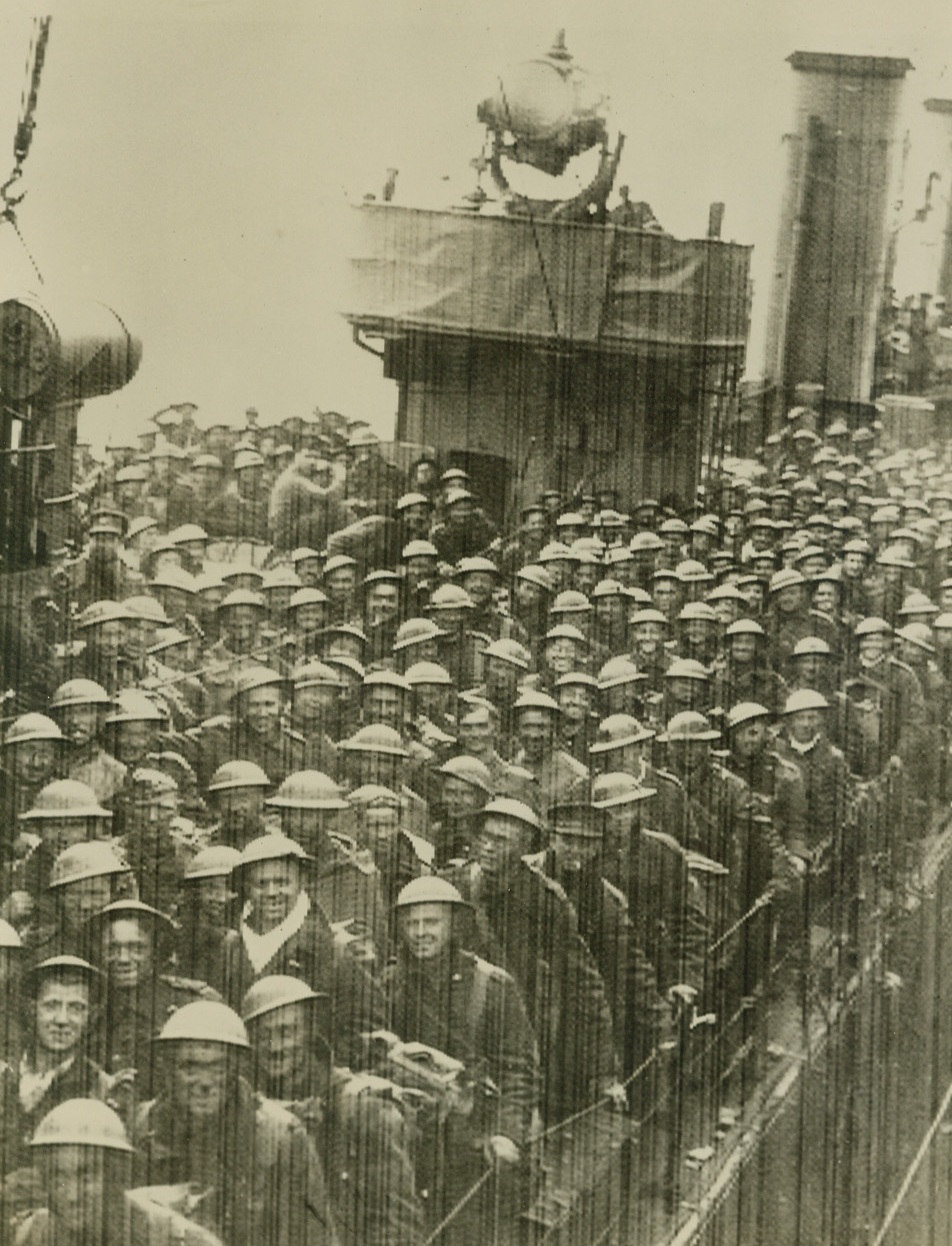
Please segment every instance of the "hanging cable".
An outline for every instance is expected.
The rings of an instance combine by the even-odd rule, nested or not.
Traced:
[[[35,116],[50,29],[51,17],[34,18],[34,33],[28,53],[25,70],[25,82],[21,97],[20,113],[15,132],[13,146],[14,163],[9,176],[0,188],[0,219],[6,220],[13,228],[40,282],[43,278],[36,261],[25,240],[16,219],[16,209],[27,193],[13,194],[13,189],[22,177],[24,164],[29,154],[36,123]]]

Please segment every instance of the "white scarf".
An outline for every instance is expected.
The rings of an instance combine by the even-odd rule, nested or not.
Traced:
[[[805,754],[809,752],[815,747],[821,737],[817,734],[807,743],[800,743],[792,738],[788,737],[788,744],[797,754]]]
[[[305,890],[301,891],[295,904],[283,921],[263,934],[256,933],[248,924],[247,920],[252,908],[250,901],[245,907],[241,923],[241,933],[245,950],[256,974],[260,974],[265,967],[281,948],[302,926],[309,912],[310,900]]]

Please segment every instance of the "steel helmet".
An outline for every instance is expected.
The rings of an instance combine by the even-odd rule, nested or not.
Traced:
[[[854,629],[854,636],[859,637],[874,634],[878,634],[887,635],[893,632],[892,626],[883,618],[876,616],[872,616],[861,619]]]
[[[610,772],[596,777],[592,782],[591,806],[596,809],[605,809],[638,802],[656,795],[656,789],[644,786],[636,777],[625,772]]]
[[[272,832],[256,838],[245,845],[240,854],[240,859],[235,868],[239,870],[264,861],[292,859],[302,863],[310,862],[312,858],[297,842],[280,833]]]
[[[356,659],[347,655],[325,656],[324,663],[333,669],[340,669],[355,677],[358,682],[362,682],[365,672],[363,665]],[[346,681],[341,681],[343,686]]]
[[[355,429],[350,433],[347,444],[349,448],[356,448],[372,446],[376,446],[380,444],[380,438],[373,430],[366,426],[362,426]]]
[[[732,707],[729,711],[726,720],[726,725],[729,731],[751,720],[771,717],[771,711],[761,704],[753,702],[741,702]]]
[[[616,579],[607,578],[599,581],[592,590],[591,596],[592,600],[617,597],[628,597],[628,591],[624,585]]]
[[[149,694],[137,689],[124,689],[115,696],[115,708],[105,719],[106,724],[116,724],[142,721],[163,722],[167,716],[159,707]]]
[[[556,715],[560,713],[561,709],[557,701],[546,693],[532,690],[526,690],[521,692],[513,704],[512,708],[517,713],[523,710],[542,710]]]
[[[336,671],[330,666],[319,660],[312,659],[293,669],[291,676],[292,690],[309,687],[322,686],[341,689],[341,681]]]
[[[277,589],[289,589],[296,590],[302,587],[300,578],[292,568],[286,566],[273,568],[266,571],[262,580],[261,591],[265,593]]]
[[[127,542],[132,540],[146,531],[158,527],[158,522],[153,516],[140,516],[130,521],[125,536]]]
[[[934,619],[931,626],[933,631],[940,630],[945,630],[952,629],[952,612],[943,612]]]
[[[528,805],[517,799],[505,797],[498,797],[489,801],[480,812],[481,818],[493,817],[515,821],[527,826],[538,832],[542,830],[542,823],[537,813]]]
[[[189,643],[190,637],[180,630],[174,627],[161,628],[157,633],[155,642],[147,648],[147,653],[151,655],[158,654]]]
[[[694,659],[688,659],[680,658],[674,660],[665,672],[663,678],[668,679],[688,679],[707,682],[711,676],[705,665]]]
[[[395,729],[381,724],[369,724],[359,729],[352,735],[338,744],[338,750],[373,753],[401,757],[409,756],[399,732]]]
[[[310,547],[296,547],[290,555],[292,564],[296,564],[302,561],[314,559],[319,559],[323,556],[320,551]]]
[[[433,903],[444,903],[460,906],[468,903],[454,885],[447,880],[436,876],[430,875],[413,879],[404,886],[399,893],[394,904],[394,908],[405,908],[416,904]]]
[[[663,535],[680,536],[687,534],[688,530],[688,524],[683,520],[677,517],[673,517],[663,521],[659,528],[659,533]]]
[[[895,546],[885,546],[876,557],[876,563],[881,566],[885,566],[909,570],[915,570],[915,563],[908,558],[901,549]]]
[[[411,507],[418,506],[425,506],[429,509],[430,501],[426,495],[416,492],[409,492],[398,498],[396,505],[396,511],[399,513]]]
[[[675,578],[683,583],[706,583],[714,578],[701,561],[688,559],[678,563],[674,573]]]
[[[226,594],[224,598],[219,602],[216,608],[218,612],[223,612],[240,607],[251,607],[263,613],[267,611],[267,604],[264,598],[260,593],[247,589],[234,589]]]
[[[712,741],[719,738],[719,732],[713,728],[705,715],[696,711],[683,711],[671,717],[664,731],[658,737],[659,741],[665,743],[687,741]]]
[[[168,931],[175,929],[175,923],[167,914],[154,907],[136,899],[120,899],[112,902],[101,909],[95,914],[92,920],[98,924],[125,918],[132,920],[143,919],[153,924],[153,928],[163,927]]]
[[[74,780],[65,779],[54,781],[46,785],[38,792],[30,809],[19,816],[21,820],[32,820],[88,817],[112,817],[112,813],[102,807],[92,789],[84,783]]]
[[[430,609],[438,610],[443,609],[471,609],[475,606],[471,597],[462,587],[451,584],[443,584],[434,591],[430,598]]]
[[[162,604],[156,599],[147,595],[140,595],[127,598],[121,604],[128,611],[131,618],[141,620],[149,621],[161,626],[167,626],[170,621]]]
[[[542,548],[537,557],[540,565],[550,561],[572,561],[572,552],[567,544],[558,541],[554,541],[547,544]]]
[[[266,1014],[286,1006],[329,998],[326,993],[314,991],[307,983],[296,977],[281,974],[265,976],[253,984],[244,995],[241,1006],[241,1020],[246,1024]]]
[[[193,1041],[212,1043],[247,1050],[250,1046],[244,1023],[239,1015],[224,1003],[202,1000],[197,1000],[184,1005],[173,1012],[163,1026],[156,1040],[160,1042]]]
[[[444,506],[449,507],[465,500],[473,500],[475,495],[470,490],[463,488],[452,488],[447,491],[444,501]]]
[[[570,686],[579,686],[586,687],[594,691],[599,690],[599,684],[597,679],[589,673],[580,671],[573,671],[560,676],[556,681],[554,687],[558,689]]]
[[[516,579],[530,583],[543,590],[550,593],[554,591],[555,586],[550,574],[543,566],[535,564],[526,564],[516,572]]]
[[[262,666],[253,666],[240,671],[235,679],[232,695],[233,700],[248,694],[252,691],[263,687],[284,685],[287,681],[278,671]]]
[[[389,788],[379,784],[364,784],[350,792],[347,798],[350,804],[359,808],[368,808],[376,806],[384,806],[392,808],[401,808],[401,799],[398,793]]]
[[[586,646],[588,642],[584,634],[577,628],[570,624],[560,623],[548,630],[544,637],[544,642],[547,643],[553,640],[562,639],[567,639]]]
[[[729,625],[725,630],[725,637],[730,637],[738,635],[753,635],[761,637],[766,637],[766,632],[762,625],[754,619],[746,618],[739,619]]]
[[[500,639],[491,642],[483,651],[484,659],[496,659],[525,671],[530,670],[531,656],[528,650],[518,641],[511,639]]]
[[[172,589],[192,595],[196,592],[195,579],[188,571],[180,567],[168,567],[157,572],[149,581],[150,587],[166,588]]]
[[[792,651],[791,657],[812,656],[832,656],[832,651],[828,643],[821,638],[812,636],[803,638],[796,643]]]
[[[624,654],[609,659],[599,669],[597,679],[597,686],[602,691],[646,680],[647,676],[639,671],[636,664]]]
[[[254,762],[243,760],[231,760],[220,765],[213,774],[207,788],[209,792],[252,787],[268,788],[272,785],[265,771]]]
[[[17,718],[9,727],[3,738],[3,747],[10,746],[22,743],[45,740],[60,742],[66,740],[59,727],[51,718],[39,713],[27,713]]]
[[[433,620],[425,618],[412,618],[407,620],[398,627],[392,648],[397,652],[414,645],[445,637],[448,633],[437,625]]]
[[[183,876],[185,881],[192,881],[215,877],[229,876],[242,857],[239,850],[230,846],[215,844],[207,847],[196,853],[187,866]]]
[[[634,716],[626,714],[614,714],[603,719],[598,725],[595,742],[589,747],[589,754],[598,755],[633,745],[642,743],[654,737],[655,732],[642,725]]]
[[[211,589],[216,591],[225,589],[225,582],[223,577],[220,573],[211,572],[206,570],[198,574],[194,577],[194,587],[196,594],[208,593]]]
[[[265,460],[258,452],[252,449],[240,449],[236,446],[236,452],[233,459],[233,470],[236,472],[253,468],[261,468],[265,466]]]
[[[259,583],[263,580],[264,572],[250,562],[233,562],[221,570],[221,579],[226,582],[243,578],[250,577]],[[234,590],[243,592],[249,590]]]
[[[406,695],[411,691],[411,686],[407,677],[399,674],[395,671],[384,669],[370,670],[365,674],[362,682],[364,687],[383,686],[391,687]]]
[[[348,555],[338,554],[330,556],[325,564],[323,571],[324,577],[338,570],[358,566],[357,560]]]
[[[91,991],[99,988],[102,978],[101,972],[88,961],[73,955],[57,955],[46,959],[30,968],[28,972],[29,989],[34,993],[38,992],[42,982],[46,977],[69,976],[77,975],[85,979],[90,987]]]
[[[82,705],[99,705],[108,706],[112,704],[112,699],[104,687],[92,680],[79,678],[66,681],[54,690],[50,702],[50,708],[57,709]]]
[[[337,624],[332,624],[322,629],[321,634],[326,637],[341,636],[350,637],[359,640],[362,644],[366,644],[367,640],[366,634],[360,626],[350,623],[341,623]]]
[[[128,872],[130,868],[117,846],[108,841],[98,840],[73,845],[63,850],[53,862],[47,889],[53,890],[66,885],[93,877],[109,876]]]
[[[659,534],[649,531],[640,531],[632,536],[628,548],[633,552],[650,552],[659,551],[665,546]]]
[[[148,802],[162,796],[178,792],[179,788],[177,780],[170,774],[154,767],[139,767],[134,770],[129,778],[130,790],[129,794],[131,802]]]
[[[785,568],[776,572],[771,576],[768,587],[769,594],[773,594],[791,587],[801,587],[806,585],[807,581],[801,573],[792,568]]]
[[[904,601],[902,606],[898,612],[900,616],[935,615],[939,613],[939,609],[926,594],[920,591],[916,591],[909,594]]]
[[[722,584],[707,594],[706,599],[708,603],[727,600],[739,602],[737,603],[746,605],[746,600],[737,588],[732,584]]]
[[[185,523],[172,530],[168,535],[168,540],[176,544],[200,541],[207,542],[209,538],[208,534],[200,525],[193,523]]]
[[[677,617],[677,622],[702,621],[714,625],[719,621],[712,606],[705,602],[698,601],[686,604],[680,611]]]
[[[456,572],[460,578],[472,573],[490,573],[499,577],[500,571],[495,562],[488,558],[481,556],[462,557],[457,563]]]
[[[301,607],[311,605],[327,605],[329,600],[326,594],[319,589],[311,587],[300,587],[293,592],[289,604],[289,610],[294,611]]]
[[[800,689],[790,694],[785,701],[783,712],[784,716],[806,710],[830,709],[830,704],[826,697],[814,690],[808,689]]]
[[[467,755],[460,755],[451,758],[437,768],[439,773],[446,776],[455,777],[483,791],[488,795],[493,795],[493,785],[491,772],[487,766],[477,758]]]
[[[630,627],[635,627],[641,624],[653,623],[667,626],[668,620],[666,616],[660,611],[654,608],[644,608],[636,611],[631,614],[628,621]]]
[[[898,629],[896,633],[897,637],[929,653],[935,653],[935,646],[932,639],[932,629],[925,623],[910,623]]]
[[[0,918],[0,950],[17,949],[22,949],[22,941],[18,932],[10,923]]]
[[[117,601],[103,599],[92,603],[83,610],[74,621],[74,626],[79,630],[84,630],[113,621],[129,622],[137,617],[129,608]]]
[[[573,527],[587,527],[587,522],[585,517],[577,512],[565,512],[556,519],[556,528]]]
[[[430,541],[422,539],[413,539],[402,548],[401,559],[405,561],[413,558],[425,557],[438,560],[439,552],[436,546]]]
[[[549,609],[550,614],[586,614],[592,610],[591,602],[585,594],[574,590],[567,590],[557,594]]]
[[[406,669],[405,676],[405,681],[412,688],[419,685],[452,686],[453,681],[448,671],[436,662],[422,661],[413,664]]]
[[[132,1155],[134,1149],[130,1143],[123,1123],[115,1111],[99,1099],[76,1098],[60,1103],[44,1116],[37,1126],[30,1141],[31,1148],[63,1145],[98,1148]]]
[[[313,769],[297,771],[287,776],[281,783],[274,795],[268,798],[265,803],[270,807],[282,809],[311,809],[338,810],[348,808],[347,802],[343,799],[340,787],[325,773]]]

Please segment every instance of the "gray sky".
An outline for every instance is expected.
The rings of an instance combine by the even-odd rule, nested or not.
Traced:
[[[782,173],[781,137],[791,118],[792,72],[783,59],[795,49],[907,56],[917,68],[907,79],[906,104],[913,140],[903,220],[918,206],[926,170],[936,162],[921,125],[923,98],[952,92],[952,13],[946,0],[799,0],[681,0],[457,3],[453,0],[320,5],[241,4],[218,0],[92,8],[77,2],[55,14],[19,223],[49,285],[112,305],[145,341],[139,376],[121,394],[86,404],[80,430],[95,443],[144,427],[149,414],[173,401],[196,401],[200,421],[237,420],[253,404],[266,422],[322,406],[365,418],[386,434],[391,426],[396,394],[371,357],[356,349],[337,311],[344,305],[349,203],[382,186],[388,165],[400,168],[397,201],[439,207],[471,188],[475,176],[467,165],[482,143],[474,108],[507,64],[545,51],[559,25],[579,62],[605,78],[627,146],[620,181],[651,202],[665,226],[682,237],[704,234],[709,201],[726,201],[725,237],[755,245],[755,323],[765,310]],[[31,24],[29,8],[7,2],[0,20],[0,169],[4,174],[18,111]],[[952,171],[946,160],[934,222],[904,231],[900,285],[925,289]],[[9,227],[0,229],[0,275],[5,291],[35,284]],[[758,370],[756,331],[748,367]]]

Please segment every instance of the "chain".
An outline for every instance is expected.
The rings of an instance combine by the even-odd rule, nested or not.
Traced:
[[[0,188],[0,198],[3,204],[2,217],[15,225],[14,210],[24,197],[22,193],[16,196],[11,193],[12,187],[21,179],[24,163],[29,153],[35,126],[34,114],[36,110],[41,76],[45,60],[51,17],[35,18],[35,34],[27,57],[26,68],[27,81],[21,96],[21,112],[15,132],[13,147],[14,163],[10,176]]]

